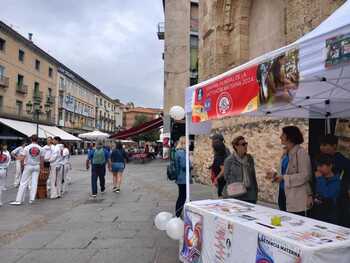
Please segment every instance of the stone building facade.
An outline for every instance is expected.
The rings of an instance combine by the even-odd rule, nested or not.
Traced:
[[[226,71],[260,55],[290,43],[294,41],[317,26],[345,1],[341,0],[217,0],[201,0],[199,7],[199,80],[203,81]],[[215,121],[213,125],[214,131],[220,131],[224,135],[227,146],[236,135],[245,135],[249,143],[249,151],[255,156],[258,180],[260,188],[259,198],[270,203],[275,201],[276,187],[264,180],[265,170],[278,165],[281,154],[280,135],[281,128],[286,125],[298,125],[304,133],[306,141],[304,145],[307,149],[308,120],[259,118],[235,117]],[[212,154],[208,136],[197,136],[195,142],[194,165],[197,178],[200,182],[208,183],[210,178],[208,167],[212,160]]]
[[[198,0],[163,0],[165,22],[158,25],[158,38],[164,41],[164,98],[163,102],[164,114],[164,119],[169,119],[169,111],[172,106],[177,105],[184,106],[185,89],[191,85],[197,84],[198,80],[198,17],[199,13]],[[169,132],[171,126],[165,124],[164,131]],[[165,121],[165,123],[170,123],[170,121]]]

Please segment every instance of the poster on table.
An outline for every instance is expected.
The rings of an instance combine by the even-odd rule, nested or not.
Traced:
[[[196,88],[192,100],[192,122],[195,123],[230,116],[237,115],[257,110],[260,107],[266,107],[287,104],[292,101],[298,88],[299,82],[299,71],[298,67],[299,53],[298,49],[292,49],[281,54],[271,59],[238,72],[235,72],[213,82]]]
[[[201,261],[201,256],[203,237],[202,233],[203,229],[203,219],[202,215],[195,213],[190,210],[185,209],[184,218],[184,238],[183,247],[181,251],[181,256],[184,258],[185,262],[199,263],[203,261]]]

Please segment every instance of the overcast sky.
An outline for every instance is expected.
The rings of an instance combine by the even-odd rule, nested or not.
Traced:
[[[132,101],[141,106],[158,107],[162,106],[163,80],[163,62],[162,58],[163,42],[158,40],[156,35],[157,23],[163,20],[162,0],[61,0],[57,1],[39,0],[1,0],[0,19],[25,36],[30,32],[34,33],[33,40],[39,46],[103,91],[112,98],[119,98],[123,102]]]

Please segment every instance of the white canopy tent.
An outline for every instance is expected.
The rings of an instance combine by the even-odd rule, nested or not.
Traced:
[[[235,80],[232,76],[261,65],[293,50],[297,50],[297,59],[295,59],[298,73],[297,87],[293,91],[293,95],[289,100],[282,103],[254,103],[250,105],[256,105],[249,110],[248,104],[240,113],[227,113],[223,115],[213,117],[221,117],[238,115],[259,116],[313,118],[323,119],[336,118],[346,118],[350,116],[350,0],[348,0],[326,20],[315,29],[295,42],[289,45],[273,51],[256,58],[240,66],[234,68],[220,75],[188,88],[186,92],[185,104],[186,118],[187,164],[186,175],[187,173],[187,203],[190,199],[189,156],[189,134],[208,133],[210,132],[210,117],[205,116],[207,121],[196,123],[193,122],[192,115],[197,114],[193,111],[196,101],[196,96],[200,96],[198,90],[215,83],[224,83],[226,77],[230,77]],[[342,46],[343,57],[339,60],[339,50],[330,50],[338,45]],[[259,83],[260,86],[259,97],[261,92],[264,94],[263,85]],[[258,76],[254,76],[256,85]],[[202,114],[205,109],[205,105],[200,112]],[[215,89],[211,85],[211,92]],[[213,102],[209,101],[209,105]],[[225,86],[222,86],[224,91]]]
[[[55,126],[51,126],[39,124],[39,130],[38,137],[41,139],[45,139],[48,137],[52,137],[59,136],[62,140],[67,141],[80,141],[82,140],[78,138]],[[37,132],[37,125],[34,123],[3,118],[0,118],[0,122],[5,125],[23,134],[28,137],[29,137]]]
[[[80,133],[79,138],[90,140],[102,140],[107,139],[111,136],[109,134],[101,132],[97,130],[94,130],[96,131],[81,134]]]

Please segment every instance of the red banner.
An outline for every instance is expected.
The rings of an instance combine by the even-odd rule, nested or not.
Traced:
[[[256,78],[257,70],[257,65],[246,70],[230,75],[212,83],[202,87],[198,87],[195,91],[194,98],[194,102],[192,110],[192,122],[199,122],[218,118],[226,116],[237,115],[246,112],[252,111],[257,109],[258,105],[259,85]]]
[[[290,103],[294,98],[299,82],[298,58],[299,54],[297,49],[292,49],[268,60],[264,61],[258,65],[254,65],[247,69],[237,72],[231,74],[206,85],[200,86],[195,89],[192,107],[192,122],[198,122],[215,119],[227,116],[232,116],[257,110],[261,106],[267,107]]]

